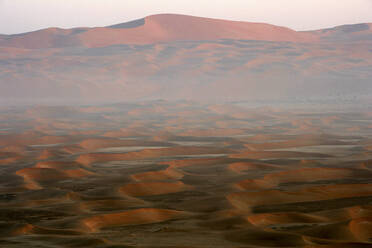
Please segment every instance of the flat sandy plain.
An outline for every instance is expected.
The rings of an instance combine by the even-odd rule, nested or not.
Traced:
[[[234,105],[199,105],[189,102],[168,103],[163,100],[138,104],[118,104],[95,107],[90,106],[76,107],[32,107],[2,108],[0,116],[0,247],[74,247],[122,248],[126,247],[171,248],[234,247],[238,248],[259,247],[372,247],[372,111],[340,111],[283,110],[268,108],[245,108]]]

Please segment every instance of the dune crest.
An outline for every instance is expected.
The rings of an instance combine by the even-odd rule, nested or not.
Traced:
[[[122,44],[150,44],[154,43],[193,40],[239,39],[252,40],[277,41],[302,42],[313,42],[318,40],[318,37],[312,33],[306,32],[297,32],[288,28],[262,23],[256,23],[232,21],[173,14],[159,14],[146,17],[137,21],[119,24],[107,27],[87,28],[69,29],[51,28],[23,34],[19,34],[9,39],[0,40],[0,46],[4,46],[35,49],[36,48],[44,48],[77,46],[96,47],[101,47]],[[42,37],[42,42],[38,41]]]
[[[126,195],[131,196],[135,196],[133,197],[140,196],[157,195],[166,194],[179,192],[182,191],[191,190],[194,188],[191,186],[186,185],[182,182],[178,181],[179,182],[148,182],[138,183],[128,184],[120,188],[119,191],[120,192]]]
[[[162,222],[168,220],[181,218],[186,216],[186,213],[181,211],[161,209],[147,208],[142,209],[130,210],[122,212],[110,214],[95,216],[82,220],[82,224],[91,232],[95,232],[102,228],[109,227],[146,224]]]

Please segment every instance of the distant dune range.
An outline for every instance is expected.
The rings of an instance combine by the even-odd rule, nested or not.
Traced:
[[[185,99],[210,101],[218,100],[286,99],[295,96],[301,99],[315,97],[337,99],[344,97],[368,96],[372,89],[370,82],[372,75],[372,24],[360,24],[339,26],[334,28],[313,31],[299,32],[283,27],[268,24],[230,21],[170,14],[152,16],[126,23],[105,27],[64,29],[52,28],[21,34],[0,36],[0,98],[6,103],[36,102],[40,103],[59,102],[67,100],[77,102],[110,102],[134,100],[164,99],[171,100]]]
[[[311,33],[302,33],[283,27],[260,23],[255,23],[237,22],[187,16],[179,15],[154,15],[129,23],[120,24],[106,27],[65,29],[53,28],[22,34],[9,36],[2,39],[1,45],[12,47],[38,49],[75,46],[96,47],[103,47],[112,45],[127,44],[152,44],[160,42],[167,42],[192,40],[196,41],[201,40],[233,39],[252,40],[277,41],[310,42],[317,41],[319,37]]]

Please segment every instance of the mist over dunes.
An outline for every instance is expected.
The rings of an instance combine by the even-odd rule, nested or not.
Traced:
[[[0,107],[0,247],[13,248],[34,247],[57,248],[122,248],[176,248],[277,247],[310,248],[338,247],[363,248],[372,246],[372,111],[335,111],[323,108],[307,109],[253,108],[243,107],[238,104],[203,104],[184,101],[149,101],[140,103],[123,103],[100,106],[60,106]]]
[[[0,35],[0,97],[4,103],[54,102],[63,103],[70,102],[93,103],[157,99],[176,100],[185,99],[203,101],[260,100],[301,99],[314,98],[321,99],[368,98],[372,88],[370,81],[372,77],[372,24],[346,25],[322,30],[299,32],[283,27],[268,24],[230,21],[171,14],[150,16],[130,22],[105,27],[64,29],[52,28],[16,35]]]

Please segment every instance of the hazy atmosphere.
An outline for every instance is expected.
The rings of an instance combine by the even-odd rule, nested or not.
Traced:
[[[68,28],[85,26],[89,27],[110,25],[144,17],[149,15],[163,13],[174,13],[233,20],[256,22],[263,22],[287,27],[297,30],[312,30],[346,24],[372,22],[372,0],[366,0],[262,0],[230,0],[227,5],[226,0],[201,0],[197,1],[183,0],[131,0],[127,1],[115,0],[0,0],[0,34],[11,34],[31,31],[49,27],[55,27]]]
[[[372,246],[372,0],[135,0],[0,0],[0,248],[271,248],[366,248]]]

